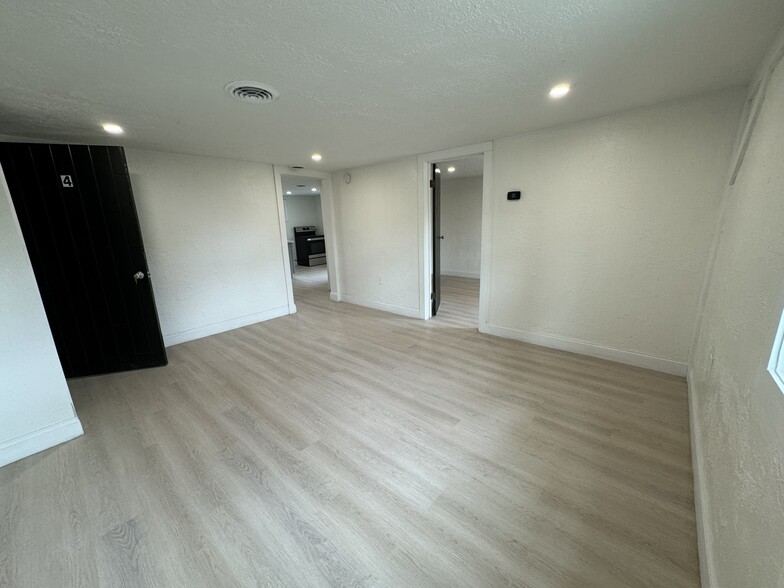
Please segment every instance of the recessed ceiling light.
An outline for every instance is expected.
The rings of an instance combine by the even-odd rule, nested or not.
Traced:
[[[317,192],[318,190],[318,188],[314,187],[312,188],[311,189],[312,192]]]
[[[436,173],[440,174],[441,172],[440,168],[435,168],[435,173]]]
[[[565,96],[569,93],[571,89],[571,85],[568,83],[561,83],[556,85],[550,90],[549,94],[551,98],[557,99],[561,98]]]
[[[115,135],[124,133],[124,129],[120,126],[114,123],[103,123],[102,126],[103,130],[111,134],[115,134]]]
[[[290,195],[293,193],[290,191],[286,191],[286,195]]]
[[[320,161],[322,158],[321,154],[317,153],[314,153],[311,157],[312,160],[315,161]]]
[[[456,168],[453,166],[451,166],[447,168],[447,170],[450,174],[451,173],[455,172]]]

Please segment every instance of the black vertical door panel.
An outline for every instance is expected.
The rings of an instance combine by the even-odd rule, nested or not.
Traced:
[[[0,143],[0,159],[16,210],[56,346],[66,377],[75,377],[165,365],[167,360],[162,338],[135,205],[123,149],[119,147]],[[134,280],[136,272],[142,272],[145,278]]]
[[[433,237],[432,238],[433,259],[432,266],[433,276],[432,283],[432,316],[436,316],[441,300],[441,277],[440,272],[441,258],[440,249],[441,245],[440,222],[441,206],[440,183],[440,173],[436,173],[437,165],[433,164],[431,169],[432,203]]]

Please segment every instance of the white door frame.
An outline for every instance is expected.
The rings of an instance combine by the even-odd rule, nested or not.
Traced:
[[[296,306],[294,302],[291,268],[288,250],[288,242],[281,175],[285,175],[321,179],[321,192],[320,196],[323,221],[328,274],[330,290],[330,297],[334,300],[339,290],[339,263],[337,254],[334,201],[332,183],[332,177],[330,173],[306,169],[296,169],[281,165],[273,165],[274,173],[283,259],[286,283],[289,312],[291,314],[296,312]]]
[[[492,188],[493,184],[492,169],[492,141],[473,145],[423,154],[418,156],[418,205],[420,219],[419,228],[420,309],[421,318],[426,320],[432,317],[431,295],[432,291],[432,202],[429,182],[431,165],[435,163],[476,155],[483,155],[482,221],[479,316],[479,330],[484,332],[487,321],[487,311],[489,299],[491,252],[492,204]]]

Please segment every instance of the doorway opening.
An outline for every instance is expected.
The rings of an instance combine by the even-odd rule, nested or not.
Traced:
[[[418,155],[418,199],[420,214],[419,246],[420,278],[420,314],[424,320],[439,317],[433,326],[462,327],[486,332],[491,258],[490,252],[493,200],[492,143],[488,142]],[[443,211],[444,200],[440,190],[445,181],[449,193],[455,192],[449,184],[474,184],[473,188],[465,188],[476,200],[467,197],[470,204],[466,207],[451,199],[446,203],[447,213]],[[448,297],[456,304],[454,309],[439,305],[439,297],[442,304]],[[439,193],[433,193],[437,175]],[[479,293],[477,310],[475,290],[478,286]],[[447,293],[441,290],[446,278]],[[441,229],[446,215],[446,226]]]
[[[328,261],[326,253],[321,199],[322,181],[317,178],[281,175],[287,241],[289,252],[293,292],[295,302],[315,297],[329,297]]]
[[[324,304],[335,297],[333,293],[337,291],[337,259],[334,238],[334,210],[332,198],[332,179],[330,173],[274,165],[285,271],[287,279],[290,313],[296,312],[298,303]]]
[[[441,325],[459,328],[478,328],[480,288],[483,185],[484,155],[480,154],[442,160],[431,163],[432,272],[431,316]]]

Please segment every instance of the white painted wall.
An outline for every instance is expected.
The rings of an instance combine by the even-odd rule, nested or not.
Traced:
[[[441,233],[445,237],[441,244],[441,274],[479,278],[480,270],[482,210],[482,176],[453,179],[443,178],[441,186]]]
[[[685,375],[692,329],[722,192],[723,179],[743,101],[743,92],[732,91],[496,141],[494,147],[491,262],[489,272],[488,332]],[[522,189],[521,201],[506,201],[506,192]]]
[[[149,264],[164,340],[170,345],[287,314],[288,302],[280,229],[272,166],[255,163],[127,149],[127,158]]]
[[[317,193],[312,195],[292,195],[283,197],[284,204],[286,211],[286,218],[287,238],[294,241],[294,235],[293,228],[296,226],[303,226],[316,225],[318,234],[323,234],[324,229],[322,220],[321,199]]]
[[[784,586],[784,559],[782,555],[784,532],[784,396],[766,370],[776,329],[784,306],[784,61],[774,72],[736,184],[726,192],[726,209],[698,336],[690,365],[690,387],[697,498],[702,521],[701,564],[704,586]],[[784,46],[784,32],[773,49]]]
[[[347,186],[343,181],[343,172],[334,174],[338,253],[341,266],[339,299],[350,302],[411,316],[419,316],[419,282],[417,172],[417,157],[408,158],[350,170],[352,181]]]
[[[4,465],[68,440],[82,434],[82,427],[75,413],[54,343],[23,238],[21,233],[5,179],[0,168],[0,466]]]

